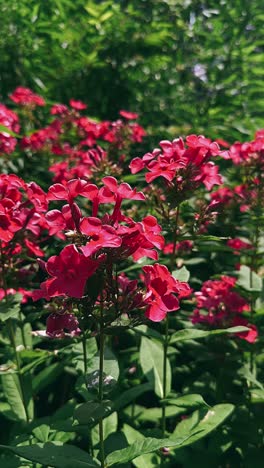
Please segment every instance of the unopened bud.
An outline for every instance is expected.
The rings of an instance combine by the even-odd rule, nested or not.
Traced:
[[[170,449],[167,447],[163,447],[160,449],[161,452],[164,456],[168,456],[170,453]]]

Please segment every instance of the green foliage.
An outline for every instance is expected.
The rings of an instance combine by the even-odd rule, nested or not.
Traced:
[[[231,4],[226,0],[216,4],[210,0],[190,2],[146,0],[142,2],[123,0],[119,2],[77,0],[73,3],[69,0],[46,1],[34,0],[0,1],[0,27],[2,32],[0,40],[1,66],[0,70],[1,92],[4,97],[18,85],[28,86],[44,94],[47,98],[65,102],[72,97],[88,100],[91,114],[108,118],[116,118],[118,111],[123,107],[142,113],[142,123],[148,125],[155,142],[166,134],[174,137],[189,132],[205,133],[213,137],[221,135],[227,139],[245,138],[260,124],[264,109],[263,90],[263,52],[262,29],[263,17],[262,6],[258,0],[251,1],[250,8],[245,0],[237,0]]]

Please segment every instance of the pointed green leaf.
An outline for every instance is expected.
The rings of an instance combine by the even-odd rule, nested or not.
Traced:
[[[137,440],[131,445],[126,448],[112,452],[106,459],[107,466],[111,466],[115,464],[119,464],[126,463],[142,455],[150,453],[160,449],[165,446],[168,447],[174,447],[181,446],[190,436],[185,436],[173,441],[169,439],[165,438],[166,439],[146,438]]]
[[[47,442],[50,431],[50,426],[49,426],[45,424],[41,424],[41,425],[36,427],[31,431],[40,442]]]
[[[242,265],[239,271],[238,280],[236,284],[242,287],[246,290],[252,292],[258,292],[262,291],[262,287],[263,282],[261,277],[259,276],[247,266],[246,265]]]
[[[125,391],[119,396],[117,400],[115,400],[113,406],[114,410],[118,411],[120,409],[126,406],[134,400],[146,392],[151,390],[153,386],[149,383],[145,383],[137,386]]]
[[[105,348],[104,357],[104,372],[107,376],[111,376],[113,378],[117,381],[119,376],[119,368],[118,361],[115,356],[111,349],[106,346]],[[92,362],[88,367],[88,372],[91,373],[99,369],[99,353],[97,353],[97,355],[93,358]]]
[[[145,375],[149,381],[154,383],[154,388],[155,392],[159,397],[164,398],[167,396],[163,394],[163,367],[164,353],[162,345],[160,343],[152,341],[147,338],[143,336],[141,341],[140,352],[140,363],[142,367],[143,371]],[[168,358],[167,361],[166,388],[168,394],[171,388],[171,369],[170,364]]]
[[[208,434],[221,424],[228,416],[230,416],[234,409],[234,405],[230,404],[220,404],[216,405],[208,410],[202,409],[196,411],[189,417],[181,421],[176,427],[171,439],[183,437],[189,434],[189,439],[184,442],[181,446],[189,445],[193,443],[202,438]]]
[[[137,467],[138,468],[145,468],[143,467],[152,468],[156,468],[158,465],[158,456],[151,453],[149,453],[140,456],[135,459],[133,459],[133,465]],[[126,424],[124,424],[122,431],[125,435],[128,443],[130,445],[136,441],[137,440],[144,440],[144,436],[141,433],[130,426]]]
[[[48,442],[44,444],[36,444],[29,446],[21,446],[17,447],[2,445],[0,445],[0,448],[9,450],[21,457],[43,465],[58,468],[82,468],[97,467],[100,465],[85,452],[77,447],[71,445],[63,444],[59,442]]]
[[[177,270],[175,270],[172,272],[172,276],[178,280],[183,282],[187,282],[189,280],[190,274],[190,273],[184,265],[183,267]]]
[[[22,393],[19,378],[17,374],[11,373],[3,374],[1,377],[2,381],[3,391],[6,399],[10,406],[13,413],[17,420],[26,421],[27,419],[25,410],[23,402]]]
[[[16,320],[19,316],[20,306],[22,298],[22,294],[15,294],[13,295],[7,295],[5,300],[0,302],[0,321],[4,322],[10,318],[16,318]]]
[[[170,344],[173,344],[180,341],[191,340],[199,339],[209,337],[215,335],[233,334],[242,332],[250,330],[246,327],[242,326],[237,326],[235,327],[231,327],[226,329],[208,330],[201,330],[193,328],[186,329],[178,331],[171,335],[170,340]]]
[[[188,394],[190,395],[185,395],[181,397],[177,398],[168,398],[165,400],[168,404],[176,406],[183,408],[205,407],[209,407],[209,406],[204,400],[202,396],[198,394]]]
[[[101,403],[97,402],[91,401],[86,402],[78,406],[74,412],[74,417],[80,425],[84,425],[95,424],[100,418],[105,417],[112,411],[111,401],[107,400]]]

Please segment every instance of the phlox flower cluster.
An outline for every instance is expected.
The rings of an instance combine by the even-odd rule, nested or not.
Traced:
[[[249,328],[249,332],[243,332],[237,333],[237,336],[244,339],[250,343],[252,343],[256,340],[258,333],[256,327],[248,322],[247,318],[243,317],[243,312],[250,312],[250,307],[249,302],[236,292],[234,288],[236,283],[236,278],[228,276],[221,276],[220,280],[209,280],[204,282],[201,290],[195,293],[196,303],[196,307],[191,318],[194,324],[198,323],[208,325],[213,328],[224,328],[241,325]]]
[[[2,295],[9,294],[15,294],[15,292],[19,292],[23,294],[25,300],[30,294],[23,289],[19,288],[9,288],[5,291],[4,277],[10,272],[16,271],[16,278],[18,283],[29,279],[34,268],[32,264],[30,268],[25,269],[25,259],[29,257],[33,258],[45,256],[39,244],[43,230],[49,227],[44,215],[47,209],[46,193],[34,182],[27,183],[14,174],[0,174],[0,235],[1,257],[1,287]],[[13,278],[12,285],[15,283]]]
[[[188,135],[185,142],[182,138],[171,141],[160,141],[160,148],[154,149],[152,153],[147,153],[141,158],[134,158],[129,165],[133,175],[144,169],[147,171],[145,177],[147,183],[151,183],[158,178],[164,178],[166,183],[169,201],[173,200],[174,204],[179,202],[189,196],[189,193],[193,191],[202,184],[210,191],[214,185],[222,184],[222,178],[218,171],[218,167],[214,162],[210,160],[212,156],[220,155],[223,153],[220,149],[218,144],[202,136]]]
[[[49,300],[57,297],[89,300],[93,296],[94,303],[91,308],[95,307],[103,300],[108,311],[115,319],[123,314],[136,318],[138,313],[143,311],[149,320],[158,321],[164,319],[167,313],[179,309],[179,299],[188,296],[191,291],[187,283],[176,280],[164,265],[156,264],[143,267],[144,277],[142,288],[137,286],[137,281],[125,278],[122,274],[114,273],[119,266],[131,256],[135,262],[144,257],[158,260],[157,249],[161,250],[165,243],[156,218],[150,215],[137,222],[123,214],[121,207],[123,200],[140,201],[145,199],[144,194],[133,189],[126,183],[119,184],[115,178],[108,176],[102,179],[103,186],[99,187],[81,179],[73,179],[64,184],[55,184],[50,187],[47,196],[48,201],[67,202],[60,208],[46,212],[46,220],[51,233],[67,238],[72,242],[65,246],[60,253],[49,258],[44,266],[49,278],[41,284],[41,289],[33,292],[34,300],[42,298]],[[76,201],[77,197],[81,197],[91,205],[91,216],[84,216],[81,208]],[[47,333],[53,336],[54,323],[64,323],[61,314],[56,322],[54,313],[48,323]],[[92,287],[99,292],[94,297],[94,291],[89,290],[90,279],[96,280]],[[122,291],[125,297],[119,296]],[[111,211],[109,205],[114,205]],[[60,333],[56,330],[56,336]]]

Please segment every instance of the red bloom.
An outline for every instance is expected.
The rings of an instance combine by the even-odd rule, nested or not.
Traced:
[[[186,297],[190,294],[191,290],[187,283],[182,283],[177,280],[171,275],[166,266],[158,264],[154,264],[153,266],[145,266],[143,269],[145,276],[145,282],[147,287],[147,291],[145,301],[148,305],[145,315],[151,320],[158,322],[164,319],[167,313],[178,310],[180,306],[177,297],[173,294],[177,293],[178,298]]]
[[[50,187],[48,192],[47,199],[48,201],[55,200],[67,200],[71,204],[76,197],[80,195],[89,198],[87,199],[92,199],[94,195],[98,193],[98,189],[95,185],[91,184],[84,180],[80,179],[73,179],[69,180],[65,186],[61,184],[55,184]]]
[[[72,99],[70,99],[70,106],[75,109],[78,110],[83,110],[87,108],[87,105],[81,101],[76,100]]]
[[[210,190],[216,184],[220,184],[222,179],[218,172],[218,168],[213,162],[209,161],[210,157],[222,154],[217,143],[207,139],[203,136],[190,135],[186,137],[186,146],[181,138],[173,140],[172,142],[165,140],[160,142],[161,149],[156,149],[151,153],[147,153],[142,159],[138,158],[133,159],[129,166],[133,174],[138,172],[144,168],[148,171],[145,177],[149,184],[159,177],[163,177],[166,181],[168,188],[174,190],[174,195],[178,192],[194,190],[202,183]]]
[[[234,253],[234,254],[239,255],[240,252],[238,251],[245,249],[252,249],[252,245],[250,243],[242,241],[242,240],[238,238],[234,238],[227,241],[227,245],[235,250]]]
[[[68,107],[66,105],[60,104],[56,104],[52,106],[51,111],[50,110],[51,115],[62,115],[67,113],[68,111]]]
[[[73,297],[79,298],[83,297],[86,281],[95,272],[99,265],[97,262],[87,258],[80,254],[74,245],[68,245],[61,251],[60,255],[50,257],[46,265],[46,270],[52,277],[42,284],[46,289],[48,296],[53,297],[60,295],[67,295]]]
[[[250,343],[254,343],[256,340],[258,336],[258,331],[256,326],[252,324],[248,323],[247,319],[244,318],[239,316],[235,316],[232,323],[232,326],[244,326],[249,328],[249,331],[241,332],[235,334],[240,338],[245,340]]]
[[[107,225],[103,225],[101,221],[98,218],[92,217],[82,219],[80,226],[80,230],[83,234],[87,235],[90,239],[84,247],[81,247],[83,254],[87,257],[91,255],[101,249],[106,247],[111,248],[115,248],[120,246],[122,242],[121,238],[117,235],[115,229],[112,227]]]
[[[31,107],[40,106],[44,106],[45,104],[45,100],[40,96],[36,94],[31,90],[28,88],[21,87],[17,87],[14,92],[10,95],[10,99],[17,104],[27,106],[33,106]]]
[[[42,257],[44,256],[44,252],[43,251],[36,243],[32,242],[27,239],[25,239],[25,244],[29,252],[29,255],[33,255],[37,257]]]
[[[200,292],[196,292],[195,294],[197,302],[197,306],[191,318],[193,323],[201,323],[210,325],[214,327],[228,327],[240,325],[246,326],[250,328],[250,332],[243,332],[236,334],[241,338],[245,339],[249,342],[254,342],[258,334],[256,327],[253,325],[248,323],[247,319],[243,318],[241,314],[250,310],[250,307],[247,301],[235,291],[233,289],[236,282],[236,278],[226,276],[222,276],[220,280],[209,280],[204,283]]]
[[[120,115],[126,119],[130,120],[134,120],[138,118],[139,115],[136,113],[131,112],[123,110],[122,109],[119,113]]]
[[[10,110],[4,105],[0,104],[0,125],[1,125],[7,128],[7,131],[0,131],[0,153],[11,154],[15,149],[17,141],[8,131],[9,130],[12,132],[19,133],[20,127],[18,121],[18,116],[14,112]]]

